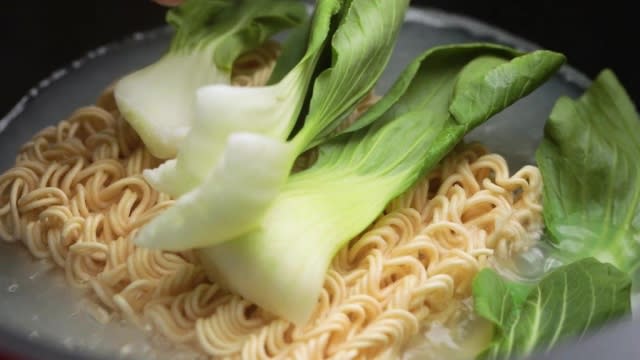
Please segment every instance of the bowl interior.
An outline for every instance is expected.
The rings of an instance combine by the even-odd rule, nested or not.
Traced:
[[[156,341],[145,332],[119,321],[113,321],[106,325],[99,324],[88,313],[80,290],[70,288],[65,281],[63,272],[48,261],[36,260],[21,245],[0,242],[0,331],[7,332],[21,341],[11,342],[16,351],[26,351],[29,346],[29,353],[52,358],[51,347],[95,357],[104,356],[171,358],[176,356],[161,340]],[[12,167],[19,147],[41,129],[54,124],[70,115],[76,108],[94,103],[101,91],[119,77],[156,60],[167,46],[171,33],[168,29],[159,29],[147,33],[136,34],[126,41],[94,50],[35,86],[8,117],[0,121],[0,172]],[[468,135],[467,141],[477,140],[506,157],[512,170],[533,162],[533,153],[542,135],[545,121],[556,99],[563,94],[574,97],[580,94],[587,82],[583,76],[567,67],[543,86]],[[384,93],[407,63],[428,48],[443,44],[484,41],[498,42],[525,50],[532,49],[533,45],[495,29],[468,19],[432,10],[410,9],[392,59],[377,89],[377,93]]]

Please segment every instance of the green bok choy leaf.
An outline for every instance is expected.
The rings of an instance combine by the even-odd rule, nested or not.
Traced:
[[[640,118],[625,90],[611,71],[605,70],[597,78],[585,94],[576,101],[564,97],[558,100],[545,126],[545,136],[537,152],[536,158],[544,180],[544,218],[546,227],[553,243],[568,261],[590,256],[612,264],[626,272],[635,271],[640,263],[640,168],[637,163],[640,156]]]
[[[566,336],[582,336],[590,330],[626,314],[630,311],[630,296],[631,282],[629,276],[609,264],[602,263],[593,258],[586,258],[576,262],[556,268],[543,277],[539,283],[531,285],[510,282],[503,279],[492,270],[486,269],[480,272],[474,281],[473,288],[476,313],[494,323],[498,331],[489,347],[479,355],[479,359],[507,359],[528,354],[535,350],[549,350]]]
[[[550,256],[564,265],[550,272],[537,284],[518,284],[506,282],[491,270],[484,270],[474,281],[473,294],[477,313],[495,324],[498,330],[488,348],[479,358],[498,359],[527,355],[535,351],[548,351],[559,341],[567,337],[579,337],[609,320],[620,318],[630,312],[631,278],[640,263],[640,171],[636,160],[640,154],[640,120],[631,100],[612,72],[605,69],[582,97],[576,100],[563,97],[557,101],[545,126],[545,136],[536,153],[544,184],[543,215],[552,246]],[[512,289],[531,288],[525,303],[514,296]]]
[[[521,97],[529,93],[556,71],[565,59],[562,55],[540,50],[522,56],[510,49],[492,45],[472,44],[437,48],[427,52],[410,64],[387,95],[371,109],[344,134],[319,146],[319,159],[312,167],[292,175],[256,230],[215,246],[198,250],[199,257],[209,276],[237,293],[279,316],[299,324],[306,322],[316,304],[329,263],[338,250],[375,220],[389,201],[409,188],[451,150],[466,133]],[[479,101],[486,96],[479,91],[490,91],[496,101]]]

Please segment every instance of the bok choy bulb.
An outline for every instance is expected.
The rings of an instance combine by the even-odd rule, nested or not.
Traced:
[[[196,251],[210,278],[274,314],[301,325],[306,323],[318,300],[328,266],[336,252],[352,238],[361,232],[379,216],[388,202],[408,189],[422,176],[434,166],[472,129],[537,87],[559,68],[565,59],[562,55],[546,51],[539,51],[520,56],[511,49],[487,45],[463,45],[437,48],[425,54],[410,65],[387,95],[341,136],[320,145],[318,161],[308,169],[291,175],[283,189],[268,210],[258,228],[235,239]]]
[[[115,86],[115,98],[122,114],[139,135],[151,153],[156,157],[165,159],[174,157],[180,144],[189,131],[194,114],[196,89],[208,84],[230,84],[232,64],[239,55],[256,47],[276,33],[301,23],[306,15],[304,5],[296,0],[186,0],[184,4],[167,12],[167,20],[176,30],[168,52],[157,62],[122,78]]]
[[[300,28],[304,35],[309,37],[306,51],[298,63],[276,84],[260,87],[236,87],[228,85],[210,85],[199,88],[196,93],[194,122],[192,129],[179,149],[175,160],[171,160],[156,169],[144,171],[144,175],[148,182],[161,191],[178,197],[201,185],[204,180],[220,160],[225,150],[227,137],[234,132],[252,132],[283,141],[287,138],[298,117],[302,105],[307,95],[310,82],[327,39],[330,35],[332,18],[336,16],[341,8],[340,0],[325,0],[320,2],[314,13],[309,29]]]
[[[252,192],[277,195],[289,175],[293,162],[314,141],[326,137],[348,116],[363,97],[372,89],[388,63],[408,4],[408,0],[353,0],[340,9],[341,2],[333,0],[320,0],[313,17],[309,47],[313,49],[325,39],[331,39],[331,66],[321,72],[314,81],[309,112],[305,117],[302,129],[291,142],[286,141],[295,120],[305,93],[300,86],[300,73],[311,72],[305,65],[307,57],[275,86],[254,89],[250,88],[237,89],[221,86],[202,88],[198,94],[198,115],[193,128],[180,150],[177,159],[144,176],[159,189],[175,195],[182,195],[177,201],[175,210],[170,209],[155,218],[141,230],[135,241],[140,246],[172,250],[181,250],[214,245],[240,235],[259,224],[264,213],[272,203],[261,195],[258,201],[248,203],[240,198]],[[221,163],[228,164],[228,169],[238,169],[246,164],[229,165],[236,158],[226,146],[226,138],[235,131],[248,131],[264,138],[278,140],[282,159],[255,152],[252,162],[272,162],[268,176],[270,181],[252,187],[242,188],[231,182],[223,182],[220,178],[234,175],[210,172]],[[229,194],[224,203],[204,194],[214,194],[200,188],[221,188],[220,193],[234,194],[239,197],[238,202]],[[200,227],[206,238],[180,236],[183,227]],[[233,222],[222,222],[212,218],[225,212],[238,213]],[[207,222],[183,215],[196,211],[211,214]],[[341,18],[330,27],[332,18],[336,13]],[[326,35],[337,24],[337,28],[332,36]],[[256,179],[268,174],[253,173]],[[200,196],[188,195],[195,190]],[[271,181],[277,176],[280,181]]]
[[[287,159],[291,150],[288,144],[255,133],[237,132],[230,135],[225,143],[223,158],[205,180],[206,186],[201,186],[183,196],[171,207],[158,217],[163,222],[161,226],[145,226],[140,236],[136,237],[136,243],[145,245],[145,241],[153,241],[154,246],[171,249],[178,248],[184,238],[192,249],[208,245],[212,235],[223,238],[229,238],[251,230],[256,224],[245,219],[260,219],[264,209],[270,204],[286,181],[282,174],[286,174],[291,165]],[[211,203],[230,205],[212,207]]]

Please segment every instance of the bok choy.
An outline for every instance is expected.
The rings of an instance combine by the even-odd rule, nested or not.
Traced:
[[[327,137],[352,111],[374,86],[388,63],[408,4],[408,0],[354,0],[341,3],[334,0],[321,0],[312,18],[308,51],[299,63],[278,84],[257,88],[236,88],[218,85],[198,89],[197,112],[193,128],[179,151],[176,161],[170,162],[146,176],[148,180],[164,191],[181,196],[175,204],[144,227],[134,241],[141,246],[173,250],[180,250],[210,246],[243,234],[259,225],[263,215],[284,184],[297,157],[316,142]],[[322,71],[314,80],[308,113],[304,114],[302,128],[290,141],[286,141],[296,120],[306,93],[306,88],[325,37],[330,40],[331,67]],[[243,167],[254,167],[248,163],[259,164],[262,171],[252,171],[250,184],[240,179],[247,174]],[[238,137],[254,140],[255,144],[242,148],[233,146]],[[330,35],[332,18],[336,13],[340,17],[335,32]]]
[[[277,84],[261,87],[236,87],[218,84],[199,88],[196,93],[195,114],[193,129],[179,150],[176,159],[167,162],[157,169],[145,171],[145,178],[158,190],[178,197],[201,185],[218,163],[224,160],[228,137],[235,132],[251,132],[278,139],[286,139],[297,119],[313,75],[327,41],[331,37],[335,22],[339,22],[340,14],[345,11],[340,0],[325,0],[318,3],[308,30],[306,51],[297,64]]]
[[[209,276],[237,293],[281,317],[299,324],[307,321],[317,301],[329,263],[338,250],[375,220],[389,201],[405,191],[438,162],[461,140],[466,133],[521,97],[529,93],[556,71],[564,60],[563,55],[541,50],[521,56],[512,49],[491,45],[472,44],[437,48],[427,52],[410,64],[387,95],[342,135],[321,145],[317,162],[306,170],[292,174],[257,229],[219,245],[199,250],[198,254]],[[490,93],[490,101],[485,101],[485,90]]]
[[[479,358],[496,359],[526,355],[535,351],[548,351],[559,341],[570,336],[580,337],[608,321],[620,318],[630,312],[631,277],[637,270],[640,263],[640,171],[635,160],[640,154],[640,118],[627,94],[612,72],[605,69],[582,97],[576,100],[563,97],[557,101],[545,126],[545,136],[536,153],[544,184],[543,215],[552,246],[550,257],[563,265],[545,275],[538,284],[508,283],[491,270],[485,270],[474,280],[473,293],[477,313],[495,324],[497,331],[489,347],[481,354]],[[513,289],[526,289],[519,294],[515,297]]]
[[[167,53],[158,61],[121,79],[115,86],[115,97],[119,108],[125,118],[137,132],[153,156],[165,159],[174,157],[180,144],[191,128],[197,89],[208,84],[230,84],[232,64],[239,55],[258,46],[274,34],[300,24],[306,16],[306,10],[299,0],[189,0],[168,12],[167,21],[174,27],[176,32]]]

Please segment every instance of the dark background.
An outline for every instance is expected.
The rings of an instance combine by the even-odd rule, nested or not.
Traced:
[[[29,88],[56,69],[83,55],[87,51],[103,44],[121,39],[132,32],[145,30],[164,24],[164,9],[148,0],[10,0],[3,3],[3,7],[0,11],[0,78],[2,82],[0,89],[0,116],[6,113]],[[571,64],[593,78],[603,67],[610,67],[616,72],[636,103],[640,104],[640,71],[634,70],[634,64],[639,62],[635,54],[640,32],[637,25],[640,20],[633,12],[629,1],[613,0],[590,3],[585,1],[580,2],[540,0],[521,1],[491,0],[413,0],[414,5],[427,5],[471,16],[497,26],[549,49],[559,51],[567,55]]]

